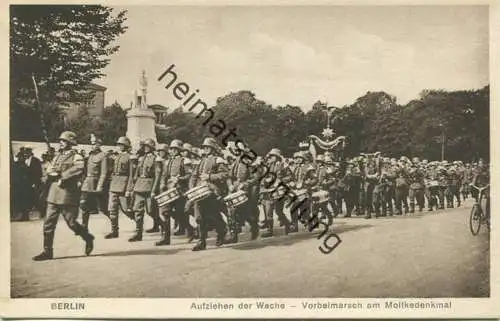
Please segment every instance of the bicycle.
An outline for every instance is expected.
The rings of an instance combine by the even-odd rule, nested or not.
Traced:
[[[481,228],[481,224],[485,223],[489,232],[490,228],[490,219],[489,214],[486,209],[486,204],[487,200],[484,194],[484,191],[489,188],[489,184],[481,188],[471,184],[470,186],[475,189],[479,191],[476,201],[471,210],[470,215],[469,225],[471,232],[474,236],[478,234]]]

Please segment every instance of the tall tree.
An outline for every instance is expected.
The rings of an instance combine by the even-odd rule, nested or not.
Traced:
[[[120,48],[114,42],[125,30],[126,11],[114,12],[114,9],[98,5],[11,5],[10,10],[10,86],[11,128],[22,127],[26,124],[20,116],[24,114],[16,110],[22,103],[26,106],[35,106],[35,99],[32,75],[36,76],[42,105],[49,105],[54,107],[48,114],[57,115],[57,105],[72,102],[82,102],[92,98],[91,92],[86,89],[87,84],[103,75],[102,69],[109,64],[111,55]],[[46,122],[50,124],[54,119],[47,119]]]

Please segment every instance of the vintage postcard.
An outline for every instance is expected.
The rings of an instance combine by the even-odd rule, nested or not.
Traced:
[[[158,3],[144,1],[85,3],[6,3],[2,29],[8,53],[5,57],[3,136],[1,154],[3,211],[1,232],[0,318],[145,318],[176,317],[325,318],[466,317],[494,318],[500,316],[497,214],[495,196],[495,105],[500,17],[497,2],[390,3],[379,6],[375,2],[269,3],[258,2]]]

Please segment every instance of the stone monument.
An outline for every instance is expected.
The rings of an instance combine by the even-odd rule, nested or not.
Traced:
[[[140,141],[150,138],[157,142],[156,137],[155,128],[156,118],[154,112],[147,106],[147,81],[144,69],[142,72],[142,76],[139,82],[141,94],[137,95],[137,90],[134,91],[134,101],[131,107],[127,112],[127,137],[131,140],[132,148],[137,151]]]

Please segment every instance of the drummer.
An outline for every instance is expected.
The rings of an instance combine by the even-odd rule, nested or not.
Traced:
[[[169,150],[169,158],[164,161],[160,181],[160,192],[165,192],[171,190],[176,190],[180,197],[168,204],[160,208],[162,233],[161,234],[161,240],[155,243],[155,246],[170,245],[171,241],[171,218],[173,217],[178,220],[180,227],[187,226],[187,217],[184,213],[184,207],[185,199],[183,195],[187,189],[187,182],[189,175],[184,166],[184,159],[180,154],[182,147],[182,141],[175,139],[170,143]],[[191,235],[194,235],[191,230]]]
[[[194,169],[189,182],[189,189],[209,183],[212,189],[213,194],[206,198],[194,202],[195,216],[198,224],[200,235],[200,239],[193,249],[193,251],[205,250],[207,245],[206,242],[208,235],[209,225],[209,221],[212,220],[217,233],[216,247],[223,245],[226,232],[225,222],[220,214],[220,209],[223,208],[222,200],[216,196],[223,187],[221,186],[226,183],[227,174],[228,170],[226,166],[217,160],[220,148],[214,138],[209,137],[204,139],[202,146],[204,151],[204,155],[199,165]]]
[[[316,174],[317,179],[316,190],[325,192],[328,196],[330,186],[328,185],[329,181],[327,179],[327,175],[328,175],[327,171],[329,167],[325,163],[326,160],[324,155],[318,155],[316,158],[317,165]],[[316,202],[313,204],[312,211],[314,213],[321,211],[323,215],[328,218],[329,226],[333,221],[333,217],[332,213],[328,210],[328,203],[329,197],[327,196],[324,202],[318,203]],[[330,156],[328,160],[331,161]]]
[[[230,237],[225,243],[238,243],[238,237],[239,227],[244,225],[246,221],[251,225],[251,239],[254,240],[258,237],[259,232],[258,221],[258,213],[256,187],[259,178],[252,174],[251,167],[241,160],[244,153],[240,153],[240,155],[236,157],[230,168],[227,182],[229,195],[239,191],[245,192],[248,199],[248,201],[234,208],[228,208],[228,221]]]
[[[290,232],[298,232],[298,223],[299,219],[303,222],[309,221],[310,213],[311,188],[316,184],[317,180],[314,174],[315,168],[313,165],[306,162],[307,156],[302,152],[296,152],[294,155],[296,165],[293,173],[293,181],[288,185],[293,189],[295,189],[295,194],[298,195],[297,191],[302,190],[307,190],[306,200],[299,206],[294,206],[291,213],[292,224]]]
[[[274,181],[280,181],[286,184],[292,179],[292,174],[289,168],[284,167],[283,157],[280,150],[277,148],[272,148],[266,156],[265,158],[266,172],[261,178],[261,184],[260,188],[262,195],[262,201],[264,210],[264,214],[266,218],[266,225],[267,231],[262,234],[261,237],[265,238],[273,236],[274,219],[273,215],[275,212],[279,219],[285,226],[285,235],[289,233],[290,223],[283,211],[284,208],[285,198],[283,197],[277,199],[273,198],[270,192],[266,192],[266,190],[273,191],[273,187],[267,186],[272,184],[266,180],[270,177],[274,177]]]

